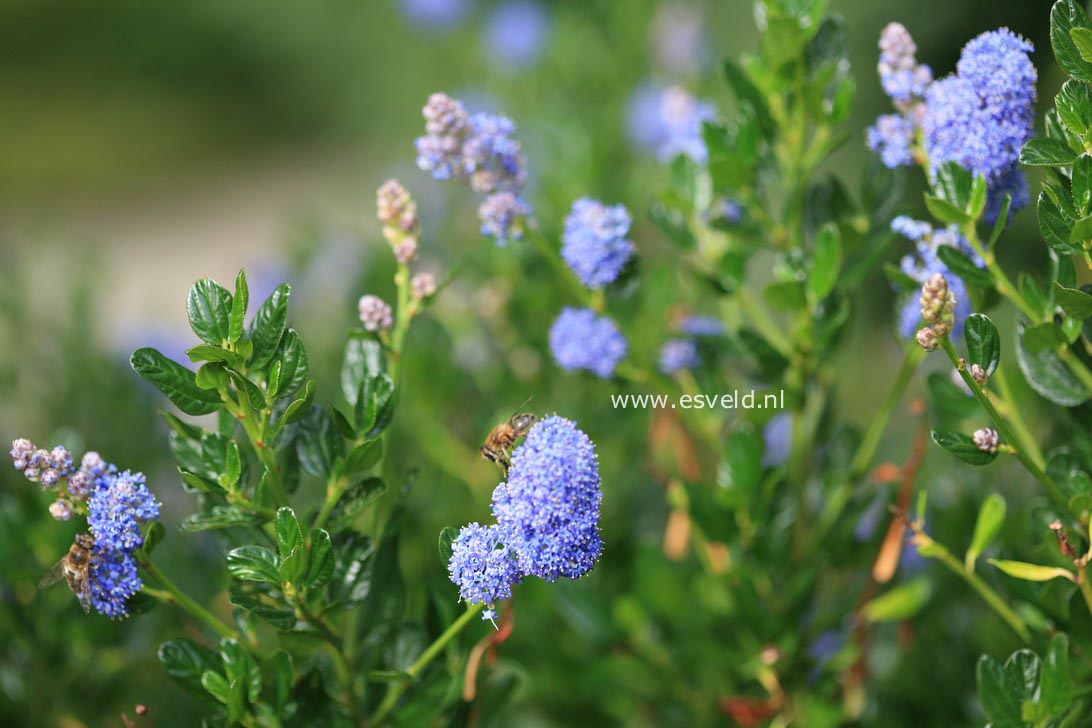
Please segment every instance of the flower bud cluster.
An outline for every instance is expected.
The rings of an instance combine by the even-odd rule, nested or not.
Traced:
[[[988,428],[981,428],[973,433],[972,438],[975,445],[979,450],[989,453],[996,453],[999,445],[999,436],[996,430]]]
[[[940,345],[940,341],[951,333],[954,322],[956,301],[944,276],[937,272],[923,284],[921,296],[919,300],[921,307],[921,317],[928,325],[917,332],[915,339],[922,348],[928,351],[934,350]]]
[[[883,164],[890,168],[914,164],[919,153],[915,147],[925,110],[923,99],[933,79],[932,69],[927,65],[918,63],[916,57],[916,45],[905,27],[898,23],[889,23],[880,34],[879,46],[881,53],[877,68],[884,91],[891,99],[897,113],[881,115],[867,132],[867,146],[879,155]]]

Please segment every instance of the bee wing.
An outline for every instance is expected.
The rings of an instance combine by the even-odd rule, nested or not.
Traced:
[[[67,556],[58,561],[39,581],[39,588],[44,589],[56,584],[65,578],[66,572],[65,566]]]
[[[91,595],[89,582],[85,580],[78,591],[74,591],[80,604],[85,613],[89,613],[91,605]]]

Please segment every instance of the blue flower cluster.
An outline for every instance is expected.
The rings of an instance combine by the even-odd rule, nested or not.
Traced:
[[[881,52],[878,69],[884,91],[891,99],[898,113],[881,115],[867,131],[866,140],[869,149],[878,154],[883,164],[890,168],[914,164],[916,135],[920,127],[924,108],[922,100],[933,79],[931,68],[916,61],[916,45],[906,28],[898,23],[890,23],[881,33],[879,47]]]
[[[448,29],[459,23],[471,11],[473,3],[469,0],[400,0],[400,5],[403,13],[409,20],[422,29],[433,31],[440,31]]]
[[[512,455],[512,464],[506,480],[493,491],[492,509],[497,525],[483,526],[475,522],[464,527],[452,545],[449,574],[464,601],[488,605],[482,619],[495,619],[494,602],[509,598],[514,584],[521,582],[524,576],[536,576],[550,583],[560,578],[576,579],[588,573],[597,561],[603,548],[599,528],[599,506],[602,495],[594,444],[572,421],[555,415],[536,423]]]
[[[958,335],[966,318],[972,312],[964,281],[949,270],[936,253],[941,246],[952,247],[967,255],[978,267],[984,267],[984,262],[962,236],[956,226],[935,229],[928,223],[901,216],[892,221],[891,230],[916,243],[916,253],[904,256],[901,262],[902,271],[916,281],[923,284],[937,273],[943,275],[956,302],[953,334]],[[897,330],[905,337],[913,336],[921,321],[921,305],[915,295],[902,306]]]
[[[659,368],[662,373],[669,375],[679,371],[695,369],[701,363],[696,342],[691,339],[670,339],[662,346],[659,357]]]
[[[605,316],[600,316],[588,308],[578,309],[565,306],[552,325],[549,335],[549,346],[555,361],[566,371],[586,370],[603,379],[611,377],[618,363],[626,356],[628,349],[627,342],[613,321]]]
[[[726,331],[724,323],[720,319],[710,316],[690,315],[682,319],[679,324],[679,328],[682,332],[691,336],[703,336],[712,337],[724,335]]]
[[[38,449],[27,439],[17,439],[12,444],[11,453],[14,467],[31,480],[39,480],[45,489],[56,488],[57,499],[50,507],[50,512],[57,520],[68,520],[76,507],[86,503],[88,526],[94,540],[89,576],[92,605],[98,613],[111,617],[128,616],[127,601],[141,589],[134,552],[144,544],[140,524],[159,518],[160,506],[148,489],[143,473],[120,472],[95,452],[85,453],[77,470],[66,448],[58,447],[49,452]]]
[[[1026,184],[1017,166],[1020,149],[1032,137],[1037,73],[1028,55],[1034,46],[1006,29],[983,33],[964,46],[955,74],[940,80],[928,88],[922,125],[925,149],[934,168],[945,161],[955,161],[968,170],[986,176],[992,199],[989,214],[998,215],[1001,196],[1007,192],[1014,195],[1012,211],[1027,203]]]
[[[501,247],[511,240],[522,239],[524,224],[533,211],[521,196],[526,181],[525,162],[519,142],[514,139],[515,125],[508,117],[487,113],[468,114],[461,102],[441,93],[431,95],[423,110],[427,134],[416,139],[417,165],[437,180],[462,179],[476,192],[486,197],[477,210],[483,234],[493,237]]]
[[[623,205],[608,206],[589,198],[581,198],[574,203],[565,221],[562,239],[561,256],[582,283],[592,289],[599,289],[613,282],[618,278],[633,255],[634,245],[626,238],[633,220]]]

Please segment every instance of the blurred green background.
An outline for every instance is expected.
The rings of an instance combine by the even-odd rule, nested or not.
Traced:
[[[203,275],[227,282],[246,265],[255,301],[283,278],[295,284],[291,316],[309,349],[322,397],[337,398],[336,368],[357,297],[367,291],[390,297],[392,268],[374,221],[373,191],[386,177],[399,176],[422,205],[423,267],[441,274],[460,264],[461,276],[411,332],[405,386],[389,458],[395,475],[417,469],[414,525],[402,561],[422,579],[450,589],[434,551],[439,528],[485,517],[496,473],[477,459],[477,446],[491,427],[532,394],[535,410],[575,417],[598,444],[604,478],[605,560],[590,578],[570,585],[522,585],[516,631],[501,653],[522,692],[505,724],[683,724],[697,693],[718,690],[718,671],[687,675],[688,664],[732,668],[732,640],[703,621],[723,606],[722,585],[704,584],[691,563],[666,561],[660,549],[666,511],[662,488],[644,454],[650,413],[611,411],[608,384],[560,374],[548,359],[546,329],[565,299],[538,258],[518,248],[499,251],[477,235],[471,196],[415,170],[413,146],[427,94],[439,89],[515,119],[530,163],[531,197],[547,230],[555,230],[571,199],[588,194],[636,211],[635,239],[643,257],[642,296],[618,303],[619,314],[650,335],[630,343],[635,356],[654,357],[675,304],[701,308],[700,292],[680,289],[665,261],[671,252],[642,214],[666,172],[626,134],[632,94],[648,84],[679,83],[724,107],[733,101],[718,72],[720,58],[751,50],[757,38],[749,2],[542,1],[542,52],[521,63],[499,60],[489,38],[497,4],[483,0],[156,1],[4,0],[0,4],[0,359],[0,435],[80,444],[151,476],[169,531],[188,513],[155,411],[165,403],[127,368],[129,351],[150,344],[177,358],[192,341],[183,310],[188,286]],[[153,654],[159,640],[191,629],[166,609],[121,624],[82,615],[62,588],[38,595],[36,579],[66,549],[72,530],[49,520],[33,486],[0,468],[0,723],[7,725],[116,725],[138,702],[149,705],[157,725],[194,725],[198,710],[162,674]],[[888,108],[875,76],[876,38],[887,21],[902,20],[939,77],[952,69],[965,40],[1003,24],[1035,42],[1041,98],[1050,99],[1062,80],[1050,60],[1046,0],[831,0],[847,21],[859,98],[850,125],[856,136],[836,155],[836,172],[856,180],[867,159],[862,130]],[[974,724],[973,663],[981,649],[1014,647],[1008,634],[975,634],[976,603],[937,604],[921,617],[914,642],[893,633],[878,641],[870,724]],[[871,373],[896,362],[887,284],[877,275],[875,307],[857,306],[856,348],[873,343],[868,357],[848,357],[839,401],[851,419],[863,422],[887,387]],[[177,534],[164,545],[169,570],[198,595],[218,594],[225,582],[212,539]],[[954,523],[971,523],[979,486],[935,464],[925,480]],[[1007,263],[1030,267],[1043,255],[1031,213],[1023,213],[1008,237]],[[903,458],[911,419],[899,417],[883,453]],[[663,643],[687,660],[655,667]],[[430,5],[454,12],[443,22],[421,18]],[[723,721],[711,706],[690,721]]]

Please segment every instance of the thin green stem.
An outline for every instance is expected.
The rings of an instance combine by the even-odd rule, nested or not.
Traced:
[[[142,591],[162,602],[174,604],[198,621],[204,624],[222,637],[232,638],[242,643],[237,632],[183,592],[168,578],[157,569],[147,559],[141,559],[139,563],[146,575],[157,583],[162,589],[142,587]]]
[[[471,606],[442,633],[434,642],[430,644],[412,664],[405,671],[409,680],[392,684],[376,711],[371,720],[372,725],[378,725],[396,706],[403,693],[408,689],[411,680],[415,680],[434,658],[441,653],[451,640],[458,635],[483,608],[484,604],[476,604]]]
[[[1091,614],[1092,612],[1092,584],[1089,580],[1087,565],[1078,566],[1078,583],[1083,597]]]
[[[1045,468],[1045,459],[1039,447],[1015,404],[1015,399],[1007,377],[1005,368],[1000,368],[992,381],[997,381],[998,393],[1002,401],[998,402],[997,408],[1000,413],[1007,417],[1014,431],[1022,439],[1022,445],[1036,464],[1041,468]]]
[[[1033,477],[1040,483],[1050,496],[1063,511],[1070,512],[1068,501],[1059,487],[1033,459],[1029,453],[1026,443],[1013,432],[1008,423],[998,412],[986,394],[968,373],[965,366],[960,367],[960,358],[949,340],[946,336],[942,341],[942,347],[966,384],[982,408],[1005,440],[1016,445],[1015,455]]]
[[[907,348],[901,365],[890,391],[870,422],[863,438],[851,462],[849,475],[850,481],[855,481],[864,475],[872,463],[879,444],[892,416],[894,410],[903,396],[924,356],[924,350],[914,344]]]
[[[760,334],[780,353],[787,358],[791,358],[792,348],[790,342],[785,337],[777,324],[756,301],[748,288],[741,285],[736,290],[735,297],[741,308],[751,321]]]
[[[946,547],[934,541],[928,536],[918,530],[915,537],[918,539],[919,547],[925,549],[930,556],[937,559],[974,589],[983,599],[1019,636],[1025,642],[1029,642],[1031,638],[1030,631],[1024,622],[984,580],[954,557]]]

